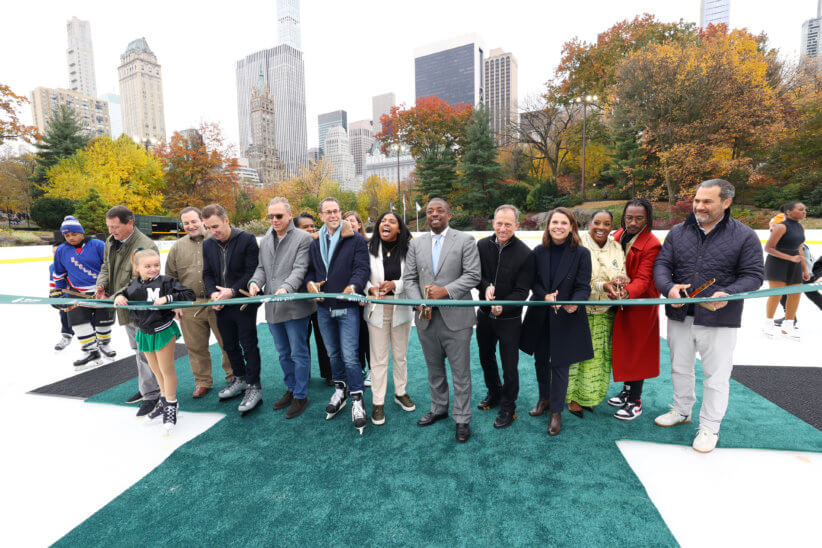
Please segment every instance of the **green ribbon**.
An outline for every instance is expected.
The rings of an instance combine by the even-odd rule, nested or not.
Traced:
[[[411,306],[417,305],[463,307],[468,306],[532,306],[577,305],[633,306],[650,305],[683,304],[742,300],[812,292],[822,290],[822,283],[789,285],[778,288],[764,289],[719,297],[628,299],[601,301],[503,301],[432,299],[408,299],[378,298],[353,294],[329,293],[288,293],[276,296],[272,295],[262,295],[199,303],[189,302],[176,302],[164,305],[154,305],[148,302],[133,303],[119,308],[138,310],[143,309],[174,309],[221,305],[232,305],[271,303],[307,300],[318,298],[342,300],[342,301]],[[0,304],[37,304],[71,306],[76,305],[97,308],[113,308],[113,299],[51,298],[0,294]]]

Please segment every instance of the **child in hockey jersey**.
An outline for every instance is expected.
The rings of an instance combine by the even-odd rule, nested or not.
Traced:
[[[176,425],[178,406],[176,395],[177,379],[174,364],[174,343],[181,333],[174,319],[174,310],[135,309],[131,311],[131,316],[138,329],[136,336],[138,350],[145,353],[149,365],[159,384],[161,395],[156,407],[147,415],[148,421],[153,421],[161,416],[167,431]],[[134,271],[137,277],[115,297],[114,307],[126,305],[131,301],[151,302],[155,305],[162,305],[175,302],[196,300],[194,291],[183,286],[174,278],[160,274],[160,258],[158,253],[151,249],[139,249],[132,258]]]

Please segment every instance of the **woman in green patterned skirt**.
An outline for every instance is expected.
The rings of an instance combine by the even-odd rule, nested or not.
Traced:
[[[569,383],[566,399],[570,413],[582,418],[582,409],[590,411],[603,400],[608,391],[611,374],[612,329],[615,312],[610,305],[587,305],[586,309],[594,351],[594,358],[570,366],[569,375]],[[621,246],[609,236],[613,223],[612,213],[605,210],[595,212],[589,224],[588,232],[581,236],[582,244],[590,251],[592,264],[591,293],[588,301],[607,301],[618,294],[618,287],[628,282],[625,270],[625,257]]]

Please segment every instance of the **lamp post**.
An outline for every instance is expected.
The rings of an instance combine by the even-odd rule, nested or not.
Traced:
[[[583,122],[582,145],[581,179],[581,193],[580,197],[584,202],[585,198],[585,187],[586,183],[585,178],[586,154],[586,134],[587,108],[588,104],[595,104],[598,98],[596,95],[587,95],[583,97],[577,97],[575,100],[576,103],[581,103],[583,107]]]
[[[408,151],[408,147],[400,143],[395,143],[391,146],[391,150],[395,152],[397,156],[397,182],[398,200],[401,199],[402,194],[401,189],[400,162],[400,155]],[[403,220],[405,223],[405,213],[403,216]]]

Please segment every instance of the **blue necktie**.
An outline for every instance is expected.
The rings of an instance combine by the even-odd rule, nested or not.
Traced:
[[[433,235],[432,258],[433,272],[435,276],[437,273],[438,265],[440,254],[440,243],[442,236],[441,234]]]

